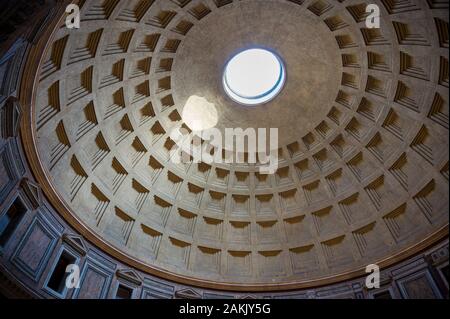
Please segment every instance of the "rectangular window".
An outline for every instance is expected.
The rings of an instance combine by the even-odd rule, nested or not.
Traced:
[[[383,291],[378,293],[373,294],[373,298],[376,299],[392,299],[392,298],[391,294],[389,290],[385,290],[387,291]]]
[[[25,214],[27,210],[21,201],[17,198],[14,202],[9,208],[7,212],[0,218],[0,247],[4,247],[9,240],[19,224]]]
[[[76,263],[76,258],[64,250],[61,254],[58,261],[53,269],[52,274],[47,284],[47,287],[61,295],[65,290],[65,285],[66,279],[69,274],[70,273],[66,273],[67,266],[71,265]]]
[[[132,299],[133,290],[130,288],[119,284],[116,294],[116,299]]]
[[[442,268],[441,269],[442,276],[444,279],[447,285],[449,284],[449,265],[447,265]]]

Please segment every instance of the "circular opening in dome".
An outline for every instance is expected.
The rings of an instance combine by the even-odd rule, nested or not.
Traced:
[[[282,60],[274,53],[264,49],[255,48],[243,51],[235,55],[226,65],[223,77],[223,83],[226,93],[236,102],[247,105],[255,105],[265,103],[271,100],[280,92],[284,85],[286,77],[285,69]]]

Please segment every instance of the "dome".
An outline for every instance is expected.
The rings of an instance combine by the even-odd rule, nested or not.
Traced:
[[[366,1],[276,1],[180,0],[100,1],[86,0],[81,8],[81,28],[66,29],[63,16],[57,26],[44,35],[45,51],[28,59],[38,65],[29,77],[29,112],[24,112],[27,129],[23,129],[24,149],[35,177],[48,201],[76,231],[101,250],[139,271],[180,283],[225,290],[268,291],[316,287],[362,276],[370,263],[388,267],[420,251],[439,237],[448,225],[448,67],[448,9],[441,9],[438,1],[378,1],[381,12],[380,29],[366,26]],[[261,171],[261,161],[251,162],[246,151],[243,162],[175,162],[171,150],[177,144],[173,133],[182,127],[189,132],[214,128],[225,135],[226,129],[278,129],[276,170],[268,175]],[[213,150],[225,158],[227,148]]]

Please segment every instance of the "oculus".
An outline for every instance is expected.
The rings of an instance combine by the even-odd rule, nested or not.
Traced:
[[[230,98],[236,102],[246,105],[256,105],[268,102],[277,96],[284,86],[286,78],[286,72],[281,58],[273,52],[265,49],[257,48],[254,48],[242,51],[231,58],[225,68],[223,76],[223,84],[225,91]]]

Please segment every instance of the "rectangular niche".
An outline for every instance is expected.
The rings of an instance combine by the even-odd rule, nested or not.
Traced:
[[[106,299],[110,285],[112,280],[113,274],[113,270],[109,268],[104,264],[102,263],[103,259],[98,259],[92,256],[88,256],[81,271],[80,280],[80,288],[75,291],[72,297],[74,299]]]
[[[2,202],[14,186],[17,181],[17,174],[12,163],[16,162],[13,159],[13,155],[10,148],[6,145],[0,149],[0,201]]]
[[[92,164],[92,169],[96,169],[108,155],[111,151],[102,133],[100,131],[96,136],[94,142],[95,143],[88,143],[88,144],[84,149],[85,153],[89,155],[91,166]]]
[[[236,188],[240,189],[244,189],[248,190],[249,189],[250,181],[250,176],[248,172],[235,172],[234,175],[233,187]]]
[[[200,238],[209,239],[211,239],[219,241],[222,239],[223,229],[223,220],[208,217],[204,216],[204,217],[200,219],[200,222],[198,228],[198,233]]]
[[[159,253],[158,257],[164,262],[171,265],[180,267],[185,268],[188,266],[190,257],[191,249],[191,244],[175,238],[169,237],[163,244]]]
[[[228,185],[229,175],[229,171],[224,169],[217,168],[213,171],[212,184],[215,185],[225,187]]]
[[[123,88],[119,88],[119,89],[115,91],[112,95],[103,96],[101,100],[101,102],[100,109],[103,110],[103,118],[106,119],[121,111],[125,108],[125,99],[126,99]]]
[[[321,242],[321,244],[324,254],[326,260],[329,267],[333,268],[342,266],[353,260],[352,250],[347,240],[345,235],[337,237]]]
[[[139,251],[141,251],[144,256],[148,258],[153,259],[157,256],[162,237],[162,233],[146,225],[142,224],[140,226],[140,232],[136,232],[136,240],[133,240],[133,243]]]
[[[370,294],[371,298],[374,299],[393,299],[394,294],[391,289],[387,289],[374,293]]]
[[[286,273],[283,256],[281,250],[276,250],[272,251],[258,251],[258,262],[260,275],[264,277],[282,276]]]
[[[194,177],[203,182],[207,182],[209,175],[211,171],[211,167],[209,164],[203,163],[198,163],[195,167],[193,171],[194,171],[192,175]]]
[[[194,160],[193,156],[186,152],[182,150],[180,151],[179,149],[179,154],[181,158],[181,161],[178,163],[173,163],[174,167],[175,166],[174,170],[180,171],[184,173],[187,173],[193,165]],[[175,146],[170,146],[173,147],[177,147]]]
[[[149,195],[150,191],[149,189],[145,187],[139,182],[133,178],[130,182],[129,192],[128,199],[132,199],[132,202],[130,203],[138,213],[141,212],[142,208],[146,205],[147,199]]]
[[[121,209],[115,206],[114,210],[114,214],[112,214],[112,218],[110,219],[109,224],[105,231],[106,232],[119,243],[126,246],[128,243],[133,227],[135,223],[135,219],[129,216],[129,214],[125,212]]]
[[[313,182],[303,186],[302,188],[306,199],[306,201],[309,205],[329,199],[329,197],[328,193],[321,182],[321,180],[317,180]]]
[[[324,208],[317,211],[312,212],[311,215],[318,235],[321,236],[328,234],[331,234],[337,230],[335,229],[343,229],[345,223],[341,222],[340,216],[336,212],[332,205],[328,207]]]
[[[299,180],[303,181],[304,180],[313,176],[317,173],[316,172],[313,168],[309,160],[310,159],[304,159],[294,164],[296,170],[298,175]]]
[[[257,189],[270,188],[271,188],[270,175],[266,174],[262,174],[258,172],[256,172],[255,175],[255,186]]]
[[[35,105],[41,106],[45,107],[40,107],[37,111],[37,129],[40,129],[47,123],[52,119],[61,111],[60,90],[60,82],[58,81],[49,86],[47,90],[40,93],[42,94],[38,96],[38,103]]]
[[[358,223],[359,221],[364,220],[368,218],[373,215],[374,208],[368,207],[365,205],[364,201],[359,193],[355,193],[337,203],[346,222],[350,225],[354,223]]]
[[[307,224],[304,220],[306,215],[300,215],[302,216],[297,216],[284,219],[284,224],[287,237],[289,242],[294,243],[303,243],[309,241],[312,237],[311,232]]]
[[[133,297],[134,289],[132,289],[132,288],[122,284],[119,284],[116,291],[115,295],[115,299],[132,299]]]
[[[287,212],[297,210],[299,207],[297,189],[293,189],[280,193],[279,194],[280,201],[283,212]]]
[[[289,166],[285,166],[287,167],[279,168],[276,172],[276,177],[277,185],[281,186],[282,185],[288,185],[293,184],[294,181],[291,175]]]
[[[62,119],[56,126],[55,130],[52,132],[51,137],[46,145],[49,147],[48,152],[50,156],[49,161],[51,171],[56,165],[61,163],[61,159],[66,155],[71,146],[71,144],[64,124]]]
[[[221,250],[219,249],[207,247],[198,246],[196,252],[195,269],[204,272],[209,273],[213,273],[217,274],[220,273],[221,265]]]
[[[372,138],[366,146],[366,147],[372,154],[376,158],[382,163],[388,162],[393,154],[396,150],[396,143],[387,133],[383,133],[377,132]]]
[[[441,218],[447,216],[447,212],[449,211],[449,206],[448,202],[441,199],[448,197],[448,187],[439,183],[436,183],[434,179],[433,179],[424,186],[420,190],[413,198],[415,202],[420,209],[423,214],[431,223],[435,223]]]
[[[294,142],[288,145],[287,144],[287,148],[289,152],[290,157],[293,158],[294,158],[303,154],[303,152],[299,143],[298,142]]]
[[[171,215],[171,220],[170,224],[172,229],[178,232],[191,236],[193,235],[196,222],[197,218],[197,215],[189,211],[178,208],[177,213]]]
[[[411,155],[407,155],[406,153],[402,153],[399,157],[389,169],[389,170],[402,187],[407,191],[411,188],[416,187],[414,186],[422,184],[423,180],[426,176],[425,168],[415,164],[415,161],[410,159]]]
[[[350,187],[352,186],[353,182],[352,178],[351,177],[347,175],[346,171],[344,171],[340,168],[325,177],[326,181],[330,190],[333,194],[335,196],[339,195],[344,192]]]
[[[124,152],[125,156],[128,160],[129,163],[133,168],[137,166],[140,162],[142,158],[146,155],[148,151],[145,147],[144,145],[138,137],[135,137],[130,145],[126,147],[124,147]]]
[[[181,186],[183,181],[184,180],[173,173],[169,171],[168,171],[166,175],[162,178],[159,179],[158,190],[174,198],[176,198],[176,197]]]
[[[144,278],[144,282],[142,290],[141,299],[171,299],[173,298],[174,288],[172,285],[169,285],[159,281],[150,279],[151,278]]]
[[[384,216],[383,215],[383,220],[390,233],[396,242],[400,242],[407,239],[411,233],[417,230],[418,225],[416,223],[418,222],[410,215],[414,214],[414,210],[411,206],[410,208],[406,202],[395,209]]]
[[[24,216],[27,211],[27,209],[20,199],[16,198],[12,204],[7,210],[0,218],[0,249],[6,246],[11,237],[19,225]]]
[[[97,176],[102,176],[104,183],[112,193],[116,193],[128,176],[128,172],[123,167],[121,163],[114,157],[104,162],[105,165],[101,165],[96,168],[96,172]],[[70,189],[71,199],[73,202],[79,193],[84,193],[83,186],[89,187],[89,184],[87,183],[88,175],[79,162],[75,155],[71,158],[71,170],[64,172],[67,177],[66,188]]]
[[[442,297],[438,287],[437,287],[429,270],[422,270],[418,272],[407,276],[398,280],[398,285],[403,298],[408,299],[441,299]]]
[[[247,195],[239,195],[236,194],[232,195],[232,203],[231,210],[232,208],[232,213],[238,215],[249,215],[250,207],[250,197]]]
[[[345,137],[341,134],[340,134],[334,138],[331,142],[330,145],[335,152],[342,158],[346,158],[349,154],[351,154],[355,147],[354,143],[347,137]]]
[[[68,287],[66,285],[66,280],[70,272],[66,272],[67,267],[78,264],[80,258],[66,248],[62,248],[59,253],[59,255],[54,264],[51,271],[50,271],[44,286],[46,291],[58,298],[64,299],[68,291]]]
[[[84,193],[77,196],[75,200],[83,209],[86,213],[81,216],[86,219],[95,225],[98,226],[105,220],[104,217],[109,215],[110,211],[108,208],[110,203],[109,199],[95,184],[91,183],[90,187],[83,188]],[[88,198],[88,200],[81,200],[84,199]]]
[[[163,171],[164,167],[155,157],[151,156],[150,156],[148,164],[149,172],[150,180],[154,183],[162,171]]]
[[[388,180],[393,178],[389,175],[381,175],[364,188],[366,193],[373,205],[378,211],[390,208],[397,203],[399,198],[402,198],[403,192],[403,188],[394,188]]]
[[[184,185],[183,195],[181,199],[183,201],[198,208],[200,205],[203,196],[204,190],[204,189],[198,186],[191,183],[188,183]]]
[[[171,204],[157,196],[154,196],[150,211],[146,215],[150,216],[150,219],[155,222],[161,225],[165,226],[172,208],[172,204]]]
[[[290,258],[293,271],[296,274],[302,275],[306,275],[311,272],[318,268],[318,263],[316,250],[313,244],[308,245],[296,247],[289,249]]]
[[[371,223],[353,231],[352,234],[354,240],[360,254],[363,257],[370,255],[371,257],[378,255],[386,250],[386,244],[383,240],[383,236],[376,221]]]
[[[150,140],[152,145],[155,145],[166,133],[166,132],[160,122],[156,121],[151,128],[150,127],[149,134]]]
[[[371,177],[376,171],[376,165],[372,161],[369,156],[367,156],[365,152],[360,152],[349,161],[346,164],[347,166],[354,175],[359,182],[361,182]]]
[[[132,125],[129,117],[127,113],[117,122],[113,123],[108,129],[115,137],[115,145],[119,145],[131,135],[134,131],[134,129]]]
[[[26,232],[15,249],[10,260],[17,268],[35,282],[38,282],[58,241],[60,235],[50,223],[45,216],[40,213],[39,212],[28,227]]]
[[[228,240],[231,242],[249,244],[251,243],[251,226],[250,222],[244,221],[229,221],[228,230]]]
[[[275,243],[279,243],[280,241],[280,233],[277,220],[272,220],[270,221],[260,221],[256,222],[257,232],[258,243],[261,244]]]
[[[252,274],[252,262],[251,251],[237,251],[229,250],[227,256],[227,272],[229,275],[242,276],[248,276]]]
[[[90,66],[81,73],[71,77],[68,80],[66,77],[66,88],[67,103],[68,105],[73,103],[92,93],[93,83],[93,66]]]
[[[273,194],[262,194],[260,195],[255,195],[255,199],[256,199],[255,203],[256,207],[256,213],[259,215],[272,215],[272,216],[276,215],[276,209]]]
[[[213,191],[209,191],[208,196],[209,196],[209,200],[206,207],[208,210],[220,213],[225,213],[226,195],[227,194],[218,192]]]

